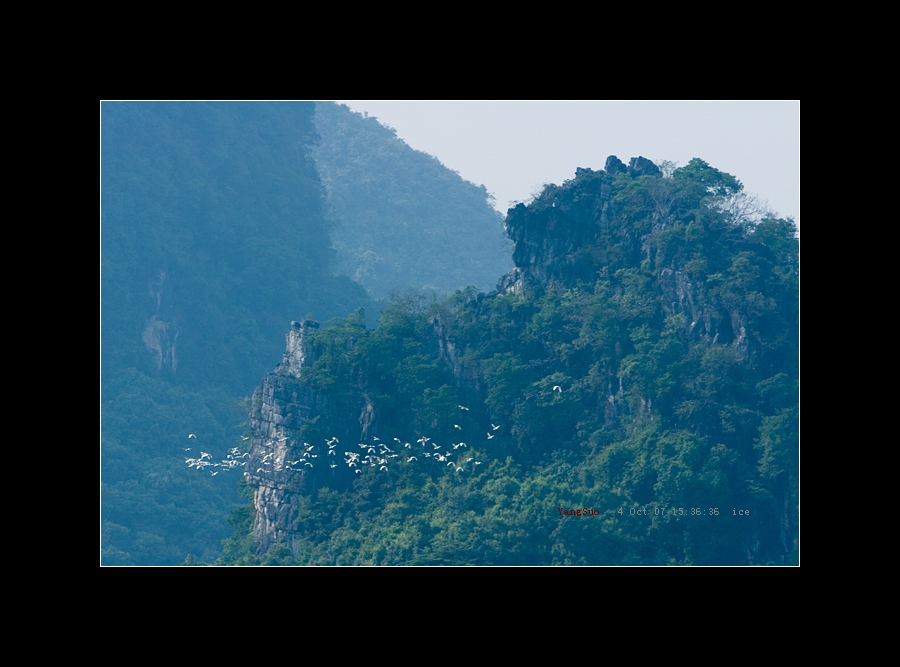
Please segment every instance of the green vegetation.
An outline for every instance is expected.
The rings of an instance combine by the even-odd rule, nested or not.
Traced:
[[[109,564],[180,564],[189,552],[206,561],[213,560],[230,529],[225,518],[239,500],[232,477],[204,475],[183,465],[188,433],[198,434],[197,446],[219,457],[238,442],[247,409],[240,402],[282,355],[285,330],[298,312],[330,317],[373,305],[365,291],[346,277],[333,277],[333,254],[321,185],[308,149],[317,139],[312,121],[314,104],[105,103],[102,110],[101,336],[102,562]]]
[[[374,323],[379,309],[363,286],[376,290],[378,296],[422,287],[448,291],[471,283],[488,288],[509,265],[508,243],[502,238],[500,218],[489,206],[486,192],[402,143],[390,130],[335,105],[307,103],[104,103],[102,107],[101,338],[102,562],[106,564],[179,564],[190,554],[196,562],[213,562],[230,530],[227,513],[240,502],[232,476],[204,474],[183,464],[191,443],[220,459],[245,430],[247,397],[264,374],[280,360],[290,320],[309,314],[323,321],[364,307]],[[186,441],[192,431],[200,443]],[[340,273],[351,271],[358,283]]]
[[[510,269],[510,244],[503,234],[502,216],[491,207],[486,189],[466,181],[431,156],[412,149],[396,136],[395,131],[380,124],[374,117],[364,117],[334,103],[316,103],[315,124],[321,138],[312,151],[336,220],[333,242],[337,253],[337,270],[359,282],[376,300],[390,297],[393,292],[403,293],[412,288],[446,295],[471,284],[482,290],[492,289],[498,277]]]
[[[331,400],[349,402],[361,393],[374,403],[379,437],[404,456],[395,464],[358,473],[344,465],[333,483],[302,498],[292,550],[281,544],[260,555],[248,535],[252,516],[248,508],[234,520],[238,528],[219,564],[739,565],[796,563],[798,532],[798,390],[799,368],[798,241],[791,220],[742,218],[729,203],[742,194],[739,181],[698,159],[665,178],[580,170],[563,186],[549,186],[532,203],[511,209],[507,221],[520,278],[511,291],[486,295],[463,289],[446,300],[398,299],[383,310],[378,328],[368,331],[361,315],[332,322],[312,335],[316,359],[302,379]],[[423,435],[444,446],[465,439],[472,459],[463,470],[404,459],[428,449],[415,441]],[[412,444],[411,449],[392,444],[394,436]]]

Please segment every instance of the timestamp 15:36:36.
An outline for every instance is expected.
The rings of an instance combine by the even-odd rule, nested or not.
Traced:
[[[624,515],[637,516],[661,516],[665,515],[680,516],[714,516],[727,515],[727,510],[721,510],[713,507],[705,508],[698,507],[686,508],[655,507],[651,509],[645,508],[620,508],[616,511],[620,516]],[[745,509],[732,508],[731,516],[750,516],[750,510]]]

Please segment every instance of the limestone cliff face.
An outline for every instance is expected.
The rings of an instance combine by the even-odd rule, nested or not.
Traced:
[[[646,299],[656,318],[684,327],[688,337],[731,348],[737,361],[743,361],[754,353],[748,332],[753,326],[733,303],[716,295],[718,269],[707,265],[673,241],[666,245],[670,228],[691,224],[665,197],[667,185],[656,166],[643,158],[632,158],[628,166],[611,155],[603,172],[579,169],[574,179],[561,186],[548,186],[534,202],[511,209],[506,222],[508,235],[515,243],[515,268],[500,280],[496,293],[475,295],[465,316],[475,319],[487,314],[497,294],[522,293],[529,282],[544,283],[551,281],[588,291],[600,279],[613,300]],[[255,393],[250,423],[253,435],[247,479],[255,489],[253,534],[262,553],[277,542],[294,547],[297,520],[304,497],[324,485],[337,490],[350,488],[358,471],[344,464],[344,451],[359,451],[356,445],[379,433],[379,406],[366,395],[364,382],[353,379],[349,385],[320,395],[304,377],[304,372],[316,359],[310,336],[319,326],[309,320],[292,324],[282,362]],[[491,424],[485,403],[486,385],[479,360],[466,353],[465,322],[448,313],[431,315],[421,343],[436,356],[467,411],[467,420]],[[629,393],[630,378],[617,365],[629,353],[627,330],[609,353],[613,360],[597,374],[596,411],[611,431],[630,415],[659,414],[651,399]],[[720,261],[731,263],[734,254],[750,247],[751,240],[724,238]],[[626,197],[616,197],[638,178],[642,200],[629,203]],[[356,343],[352,336],[344,342],[350,348]],[[631,321],[620,317],[624,329]],[[335,441],[335,454],[327,453]]]
[[[303,322],[294,322],[286,338],[286,349],[283,360],[273,373],[267,375],[253,397],[250,421],[252,435],[249,460],[246,469],[246,476],[249,484],[256,487],[254,501],[256,516],[253,527],[253,535],[258,541],[261,552],[276,542],[291,542],[293,520],[296,516],[296,495],[313,483],[312,476],[319,458],[309,457],[303,442],[307,423],[327,408],[326,400],[300,381],[300,371],[304,364],[311,362],[311,353],[303,339],[318,327],[317,323],[308,320]],[[303,459],[303,463],[294,463]]]
[[[167,274],[166,270],[161,270],[156,278],[149,286],[149,296],[155,304],[154,314],[146,320],[142,334],[142,340],[147,350],[152,356],[153,362],[157,371],[165,368],[176,372],[178,367],[177,348],[179,333],[178,328],[174,321],[174,315],[171,311],[170,296],[167,284]]]
[[[249,486],[255,487],[254,504],[256,512],[252,531],[261,553],[277,542],[293,547],[296,520],[301,496],[323,486],[339,489],[350,485],[352,472],[343,464],[344,452],[369,434],[376,425],[372,403],[362,394],[350,405],[336,405],[305,382],[301,371],[316,360],[308,336],[320,327],[315,321],[292,322],[291,330],[286,336],[286,349],[282,361],[271,374],[266,375],[253,396],[250,418],[252,437],[246,477]],[[329,432],[324,432],[322,424],[329,424]]]
[[[359,453],[358,442],[371,442],[379,427],[379,417],[375,404],[364,390],[326,395],[317,391],[303,378],[303,373],[316,359],[314,346],[310,342],[310,335],[320,327],[317,322],[307,320],[293,323],[286,337],[286,349],[281,363],[265,377],[253,396],[250,417],[251,438],[248,462],[245,471],[246,482],[254,489],[255,516],[252,531],[259,553],[263,553],[276,543],[285,544],[294,551],[298,533],[295,526],[302,499],[324,486],[337,490],[349,489],[359,468],[346,466],[346,451]],[[440,315],[431,319],[433,341],[443,363],[468,394],[479,395],[480,388],[472,367],[464,363],[454,341],[446,334],[446,324]],[[356,341],[348,340],[347,345],[352,347]]]
[[[607,159],[605,170],[577,169],[575,178],[562,186],[550,185],[528,205],[520,204],[509,210],[505,225],[508,236],[515,243],[513,255],[515,267],[497,286],[501,292],[518,291],[527,277],[543,282],[558,280],[564,283],[595,278],[597,268],[621,262],[640,263],[641,236],[612,223],[618,209],[615,201],[617,174],[661,177],[661,172],[652,162],[643,157],[633,158],[627,167],[613,155]]]
[[[568,286],[596,280],[601,271],[612,277],[618,269],[631,269],[648,261],[656,265],[656,286],[662,296],[663,310],[666,316],[684,314],[684,327],[692,334],[715,343],[732,345],[738,360],[744,360],[750,353],[746,317],[738,311],[720,312],[710,308],[707,287],[700,281],[692,280],[684,268],[684,261],[657,257],[657,250],[648,243],[653,233],[673,225],[672,205],[667,199],[661,171],[654,163],[643,157],[632,158],[627,166],[615,156],[609,156],[602,172],[579,168],[574,179],[561,186],[549,185],[530,205],[519,204],[508,212],[506,231],[515,244],[513,258],[516,266],[498,282],[497,291],[502,294],[521,292],[527,279],[542,283],[553,280]],[[644,226],[623,223],[622,216],[626,214],[616,197],[623,184],[620,173],[633,178],[647,176],[660,179],[652,213]]]
[[[731,344],[737,361],[742,361],[747,358],[749,351],[749,341],[747,335],[747,322],[744,314],[736,310],[723,314],[710,307],[707,288],[703,284],[691,279],[686,272],[672,268],[663,268],[658,271],[657,280],[664,297],[662,308],[666,315],[685,315],[684,324],[690,334],[696,335],[715,344]]]

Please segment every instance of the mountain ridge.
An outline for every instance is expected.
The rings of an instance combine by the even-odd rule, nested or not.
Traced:
[[[307,391],[324,407],[291,422],[258,421],[251,455],[262,464],[279,439],[282,461],[307,451],[326,452],[324,443],[339,436],[344,457],[325,468],[310,460],[270,485],[264,464],[248,476],[255,501],[244,525],[251,537],[236,536],[221,563],[308,564],[786,564],[797,559],[798,530],[797,403],[799,321],[796,230],[791,221],[735,215],[727,204],[742,195],[740,181],[697,159],[665,178],[650,161],[634,157],[628,167],[612,155],[603,171],[580,170],[562,186],[549,185],[531,203],[511,208],[506,219],[516,265],[489,295],[466,289],[440,303],[411,298],[388,305],[376,330],[368,330],[358,315],[303,334],[308,362],[291,373],[292,396]],[[558,522],[557,508],[585,506],[603,517],[594,527]],[[290,412],[289,406],[265,405],[267,378],[259,392],[258,413]],[[464,436],[466,460],[450,458]]]

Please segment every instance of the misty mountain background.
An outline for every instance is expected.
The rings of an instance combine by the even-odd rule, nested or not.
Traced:
[[[168,565],[182,563],[188,553],[210,561],[221,551],[221,540],[231,533],[227,513],[239,503],[236,473],[213,476],[187,468],[184,458],[205,450],[218,459],[245,434],[249,393],[280,359],[291,321],[309,315],[323,321],[363,308],[372,326],[386,298],[395,292],[424,291],[440,296],[471,285],[486,291],[511,267],[511,247],[485,188],[467,182],[433,158],[408,147],[388,128],[332,103],[203,103],[109,102],[101,107],[101,556],[102,564]]]

